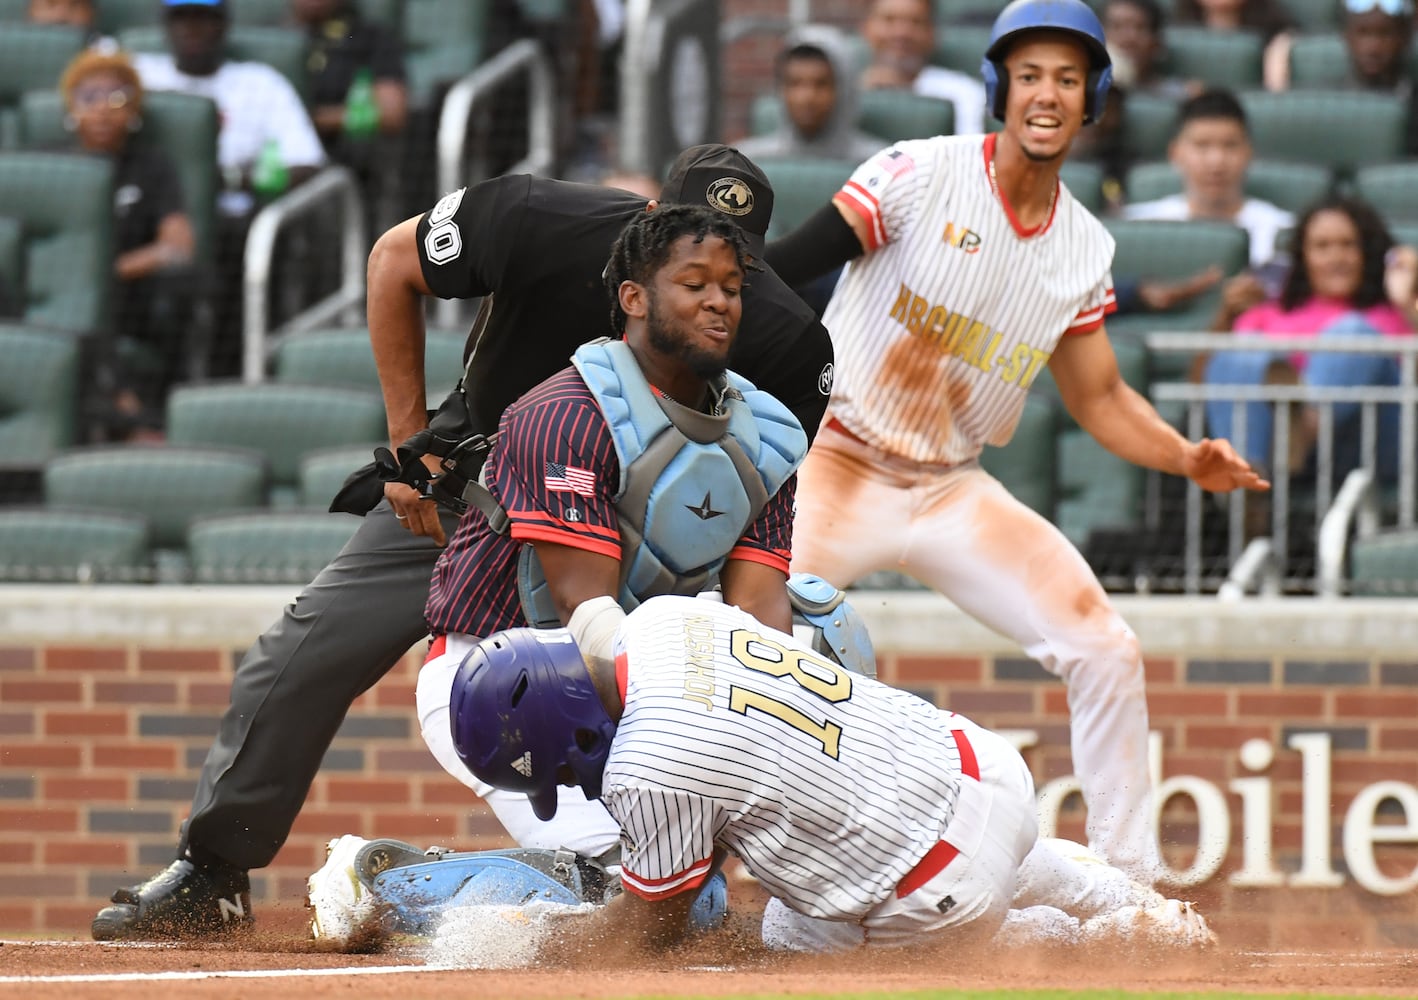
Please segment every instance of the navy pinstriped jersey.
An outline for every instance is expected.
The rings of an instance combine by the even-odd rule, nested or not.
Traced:
[[[625,706],[604,771],[602,802],[623,831],[623,886],[646,899],[665,898],[701,885],[718,847],[738,856],[771,893],[799,912],[829,919],[858,919],[890,895],[902,879],[939,840],[956,809],[961,780],[960,752],[950,730],[960,728],[959,718],[897,688],[846,671],[734,607],[696,598],[664,597],[649,600],[625,618],[616,635],[617,671]]]
[[[484,636],[501,629],[526,625],[516,586],[517,557],[522,545],[545,541],[620,558],[620,536],[614,500],[621,472],[609,430],[592,394],[574,368],[568,368],[532,390],[507,409],[501,421],[498,442],[488,461],[487,486],[509,515],[510,529],[506,536],[493,532],[481,510],[469,509],[435,568],[425,615],[433,634],[456,633]],[[796,479],[790,479],[771,500],[728,556],[763,562],[787,573],[791,539],[791,512]]]

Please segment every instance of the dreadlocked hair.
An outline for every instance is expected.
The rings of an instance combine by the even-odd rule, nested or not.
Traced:
[[[652,277],[669,259],[671,245],[681,237],[693,236],[698,244],[710,237],[722,238],[733,250],[740,270],[747,272],[749,253],[740,228],[725,215],[706,206],[678,204],[662,205],[651,212],[638,214],[625,228],[612,247],[610,259],[603,274],[603,281],[610,300],[612,329],[618,336],[626,330],[627,317],[620,304],[619,288],[627,279],[646,286]]]

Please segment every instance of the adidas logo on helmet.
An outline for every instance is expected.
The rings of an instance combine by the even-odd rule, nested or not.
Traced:
[[[531,778],[533,772],[530,751],[526,751],[521,757],[511,763],[511,767],[520,774],[527,778]]]

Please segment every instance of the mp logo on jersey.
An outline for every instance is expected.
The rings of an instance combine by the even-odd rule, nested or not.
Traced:
[[[953,222],[946,222],[942,238],[945,243],[963,251],[968,254],[975,254],[981,249],[981,238],[976,232],[962,226],[958,227]]]
[[[706,190],[706,199],[709,205],[717,210],[736,217],[748,215],[754,209],[754,196],[752,191],[744,181],[734,177],[723,177],[712,182]]]

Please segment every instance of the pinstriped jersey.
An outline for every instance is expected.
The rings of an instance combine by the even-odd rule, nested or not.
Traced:
[[[990,174],[995,135],[944,137],[897,143],[857,168],[836,199],[867,222],[871,252],[848,265],[824,317],[837,353],[831,412],[855,435],[884,451],[919,462],[953,465],[976,457],[985,445],[1003,445],[1013,435],[1029,389],[1064,334],[1095,331],[1115,306],[1110,272],[1114,240],[1059,182],[1051,217],[1035,230],[1023,230]]]
[[[493,531],[481,509],[470,507],[435,566],[425,616],[432,632],[485,636],[502,629],[527,625],[517,586],[517,567],[521,546],[542,541],[590,551],[620,560],[622,542],[615,502],[621,471],[609,429],[593,394],[575,368],[567,368],[527,393],[506,410],[500,422],[498,441],[488,459],[487,488],[508,514],[510,526],[506,535]],[[761,562],[787,572],[791,541],[791,511],[796,482],[792,477],[773,495],[727,557]]]
[[[718,846],[739,857],[768,890],[799,912],[829,919],[857,919],[888,897],[906,873],[940,840],[959,796],[960,758],[950,731],[960,720],[905,692],[842,669],[734,607],[694,598],[652,598],[626,618],[616,640],[625,707],[603,775],[603,803],[623,829],[623,886],[651,900],[700,886]]]

